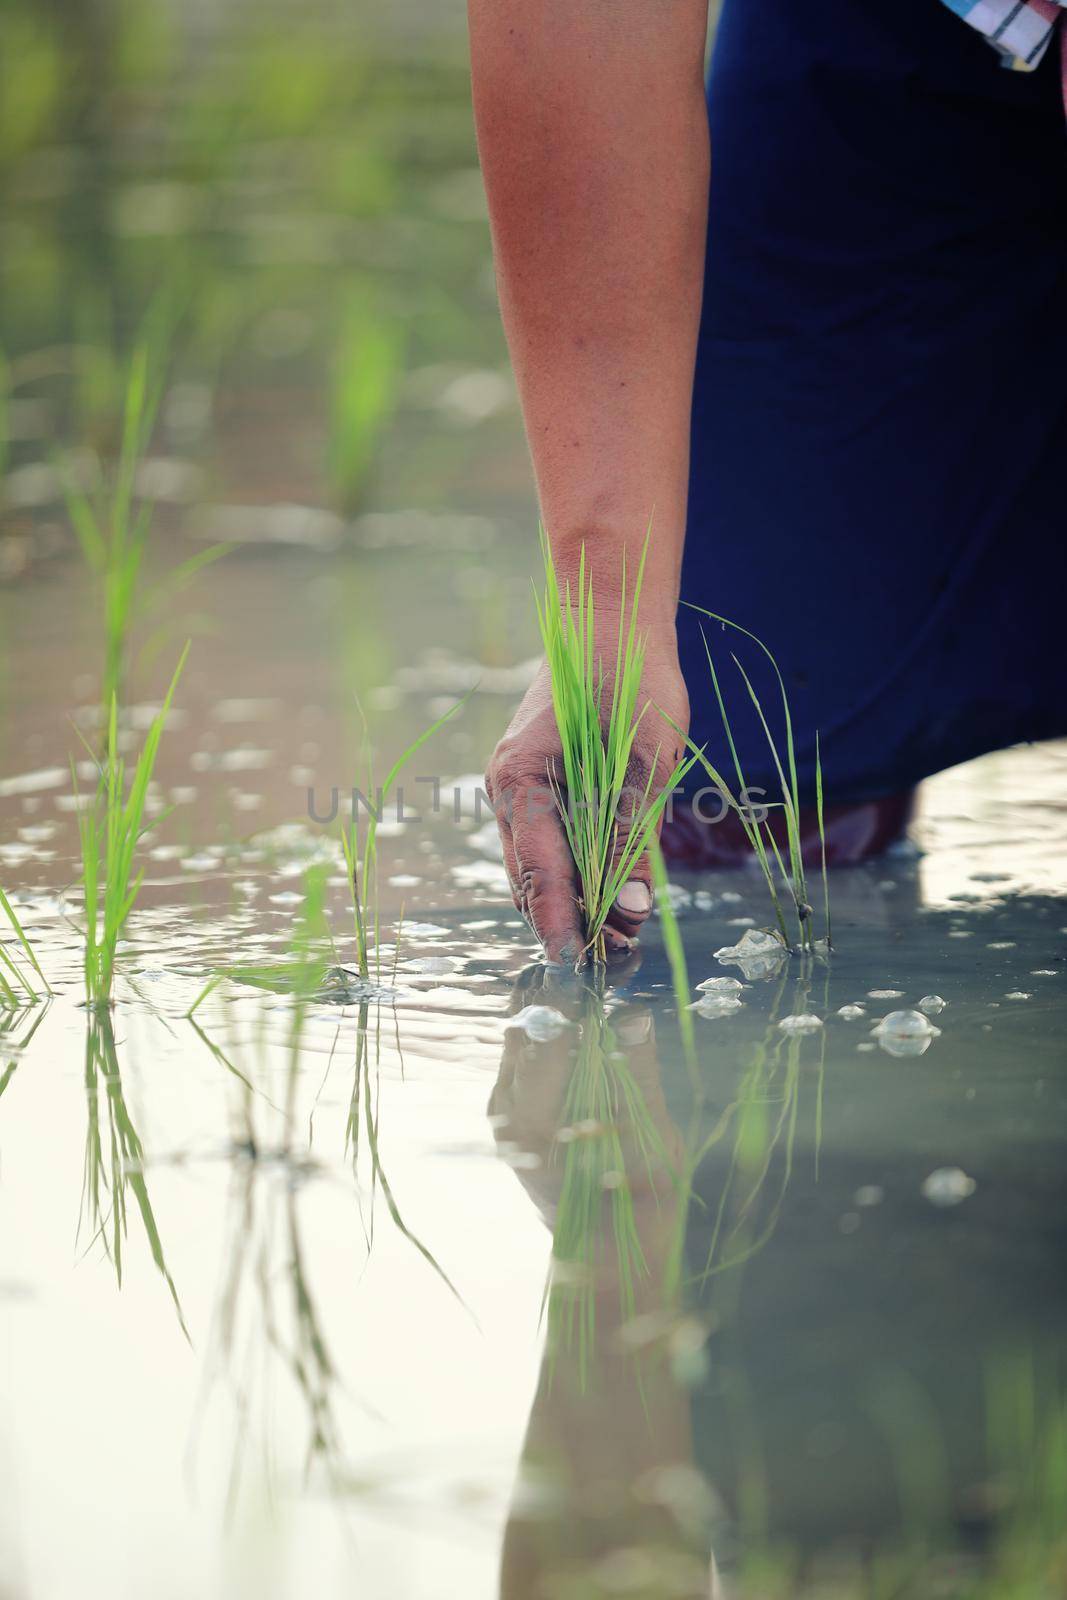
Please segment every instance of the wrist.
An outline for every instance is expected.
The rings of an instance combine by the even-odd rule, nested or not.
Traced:
[[[584,546],[586,586],[591,586],[600,622],[614,626],[622,609],[625,585],[625,612],[628,621],[635,587],[644,560],[638,609],[638,627],[658,637],[674,636],[680,585],[681,539],[673,540],[653,528],[645,553],[645,531],[635,534],[599,528],[550,535],[550,546],[562,596],[569,585],[572,600],[577,598],[583,548]]]

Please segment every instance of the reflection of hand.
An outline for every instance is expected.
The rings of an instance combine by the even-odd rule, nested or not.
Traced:
[[[563,784],[561,745],[555,718],[547,666],[543,664],[489,761],[485,782],[500,828],[504,860],[516,905],[540,939],[550,961],[574,963],[585,943],[575,869],[548,776]],[[640,705],[650,701],[636,731],[627,788],[640,796],[653,773],[652,793],[657,795],[669,779],[683,744],[679,736],[657,711],[660,707],[682,731],[688,728],[689,706],[672,624],[648,632]],[[639,861],[611,911],[605,933],[610,951],[625,950],[648,916],[653,902],[648,856]],[[614,664],[618,640],[604,640],[603,660]]]
[[[682,1140],[669,1115],[663,1094],[652,1013],[645,1007],[626,1005],[606,1013],[600,997],[579,985],[546,980],[543,969],[527,977],[513,995],[512,1010],[543,1003],[564,1014],[570,1025],[550,1041],[534,1041],[520,1028],[508,1029],[491,1105],[498,1139],[536,1159],[516,1172],[552,1228],[565,1279],[551,1290],[548,1339],[524,1448],[521,1475],[528,1487],[548,1491],[549,1505],[540,1515],[520,1498],[508,1518],[501,1563],[501,1600],[536,1600],[555,1592],[601,1593],[596,1574],[601,1563],[619,1560],[648,1568],[648,1594],[670,1591],[686,1600],[706,1600],[710,1590],[702,1517],[705,1489],[693,1466],[688,1399],[657,1336],[678,1318],[664,1291],[679,1218],[675,1176],[681,1165]],[[625,1180],[629,1234],[617,1233],[616,1188],[596,1187],[606,1171]],[[611,1126],[583,1116],[593,1102],[614,1107]],[[586,1333],[575,1341],[569,1310],[575,1310]]]
[[[607,1064],[607,1071],[625,1069],[643,1114],[641,1123],[652,1128],[655,1156],[651,1164],[631,1126],[620,1126],[626,1180],[636,1203],[654,1198],[669,1185],[682,1160],[682,1138],[671,1119],[664,1098],[652,1014],[645,1006],[622,1005],[605,1016],[600,1000],[580,984],[556,981],[547,968],[531,968],[515,988],[511,1003],[512,1014],[532,1004],[549,1006],[564,1015],[571,1025],[549,1041],[534,1041],[520,1028],[507,1028],[497,1082],[489,1106],[498,1142],[513,1146],[536,1160],[536,1166],[522,1166],[519,1176],[550,1224],[563,1172],[559,1134],[572,1132],[564,1123],[582,1120],[582,1108],[566,1105],[575,1070],[579,1031],[606,1025],[610,1032],[607,1050],[618,1051],[623,1060]],[[639,959],[635,954],[629,958],[636,968]]]

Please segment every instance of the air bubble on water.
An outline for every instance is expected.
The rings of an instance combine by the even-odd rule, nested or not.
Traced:
[[[750,927],[755,925],[755,918],[750,916],[740,916],[728,919],[727,926],[733,926]]]
[[[402,963],[403,972],[416,975],[440,975],[458,972],[464,964],[463,958],[455,956],[438,955],[411,958]]]
[[[296,891],[281,891],[268,897],[271,904],[287,907],[302,905],[305,897]],[[190,866],[190,858],[183,863],[186,867]]]
[[[429,938],[447,934],[449,930],[443,926],[428,922],[405,922],[401,930],[404,937],[415,939],[422,938]],[[492,922],[482,926],[493,926]]]
[[[862,1208],[868,1208],[876,1206],[881,1203],[884,1198],[884,1189],[877,1185],[864,1185],[857,1189],[853,1196],[853,1201],[856,1206]]]
[[[937,1169],[928,1175],[921,1187],[921,1192],[928,1201],[940,1207],[950,1207],[959,1204],[974,1193],[977,1186],[976,1181],[957,1166]]]
[[[742,895],[734,891],[727,890],[722,892],[720,896],[720,902],[723,904],[738,904],[742,903],[743,899]]]
[[[715,959],[721,963],[738,965],[747,979],[768,978],[778,971],[787,954],[785,946],[777,935],[760,929],[749,929],[736,945],[722,947],[714,952]]]
[[[973,930],[965,929],[951,929],[948,934],[948,938],[961,939],[968,938],[973,936]]]
[[[695,986],[699,992],[721,995],[735,996],[741,992],[745,986],[741,981],[735,978],[723,976],[709,977]]]
[[[866,1053],[872,1053],[875,1049],[875,1045],[869,1041],[863,1041],[856,1046],[857,1052]]]
[[[918,1009],[928,1015],[936,1015],[945,1009],[947,1002],[944,998],[937,994],[930,994],[921,998],[918,1003]]]
[[[886,1053],[899,1057],[922,1055],[927,1050],[931,1041],[941,1033],[922,1012],[915,1010],[898,1010],[888,1014],[872,1030],[872,1034]]]
[[[1031,969],[1030,975],[1035,976],[1058,976],[1059,972],[1055,969]]]
[[[1026,1001],[1032,998],[1032,994],[1025,991],[1018,990],[1007,992],[1003,998],[1014,1001]]]
[[[801,1035],[818,1031],[823,1026],[822,1019],[810,1013],[802,1013],[787,1017],[781,1020],[778,1025],[781,1030],[789,1034]]]
[[[993,950],[1004,950],[1016,948],[1016,941],[1010,940],[1002,940],[1000,941],[994,941],[987,944],[987,948]]]
[[[846,1004],[838,1009],[837,1015],[847,1020],[852,1020],[866,1016],[866,1010],[862,1005],[856,1004]]]
[[[868,992],[868,997],[874,999],[890,999],[902,997],[904,992],[896,989],[875,989]]]
[[[506,1029],[520,1029],[534,1042],[549,1042],[560,1036],[570,1025],[566,1017],[556,1009],[542,1005],[531,1005],[525,1007],[513,1017],[507,1019],[505,1025]]]

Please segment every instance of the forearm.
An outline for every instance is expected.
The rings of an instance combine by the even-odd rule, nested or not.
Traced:
[[[692,378],[702,285],[709,161],[702,74],[707,0],[469,0],[475,114],[491,217],[499,294],[535,470],[542,513],[559,566],[570,571],[582,540],[591,548],[599,585],[618,569],[620,548],[638,555],[650,517],[655,519],[646,583],[647,607],[674,617],[685,524]]]

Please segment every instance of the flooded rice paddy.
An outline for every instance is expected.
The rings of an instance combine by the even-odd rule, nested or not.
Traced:
[[[604,995],[547,975],[507,897],[490,828],[472,815],[471,740],[501,717],[506,700],[482,690],[435,741],[445,799],[435,817],[427,787],[382,831],[384,997],[367,999],[334,968],[352,962],[351,919],[337,828],[307,817],[308,784],[321,812],[345,742],[344,718],[315,691],[334,671],[315,608],[349,563],[385,594],[408,574],[403,554],[263,556],[219,567],[210,582],[226,631],[201,640],[163,747],[152,803],[176,808],[144,842],[145,884],[123,945],[112,1011],[85,1011],[75,828],[59,694],[78,717],[78,587],[60,567],[8,614],[7,640],[28,690],[8,715],[0,861],[56,997],[3,1014],[1,1119],[4,1578],[9,1594],[136,1593],[582,1596],[708,1594],[713,1555],[726,1594],[1056,1594],[1062,1576],[1064,1225],[1065,751],[1053,747],[994,756],[931,782],[915,833],[922,850],[834,876],[835,953],[829,963],[724,964],[712,954],[768,920],[762,885],[752,874],[676,875],[676,903],[693,985],[695,1057],[687,1059],[658,924]],[[433,647],[390,712],[389,742],[423,723],[463,670],[460,656]],[[308,871],[324,873],[333,951],[308,941]],[[930,998],[928,1035],[875,1032],[880,1019]],[[297,669],[266,658],[261,640],[287,635]],[[781,1028],[799,1014],[822,1021],[812,1032]]]
[[[96,7],[71,7],[63,42],[15,6],[37,72],[2,122],[7,450],[0,614],[0,873],[55,994],[0,1010],[0,1596],[372,1597],[376,1600],[695,1600],[695,1596],[1053,1600],[1067,1593],[1067,1450],[1064,986],[1067,980],[1067,746],[1004,751],[927,783],[909,849],[831,879],[836,949],[829,961],[715,959],[770,919],[757,874],[673,875],[693,1011],[679,1010],[658,920],[602,990],[548,974],[508,895],[479,773],[532,669],[535,508],[493,300],[455,11],[346,25],[330,7],[272,11],[266,37],[242,16],[134,7],[95,120],[76,97]],[[122,376],[111,352],[177,259],[183,308],[159,422],[138,474],[157,502],[146,585],[219,539],[233,547],[151,617],[134,615],[120,735],[139,750],[184,638],[193,640],[148,797],[143,886],[121,944],[112,1007],[85,1009],[78,825],[102,728],[100,594],[79,561],[54,456],[89,474],[114,448]],[[379,986],[358,983],[339,824],[354,785],[365,789],[365,723],[378,770],[468,690],[468,703],[417,756],[380,834]],[[370,349],[376,404],[344,389]]]

